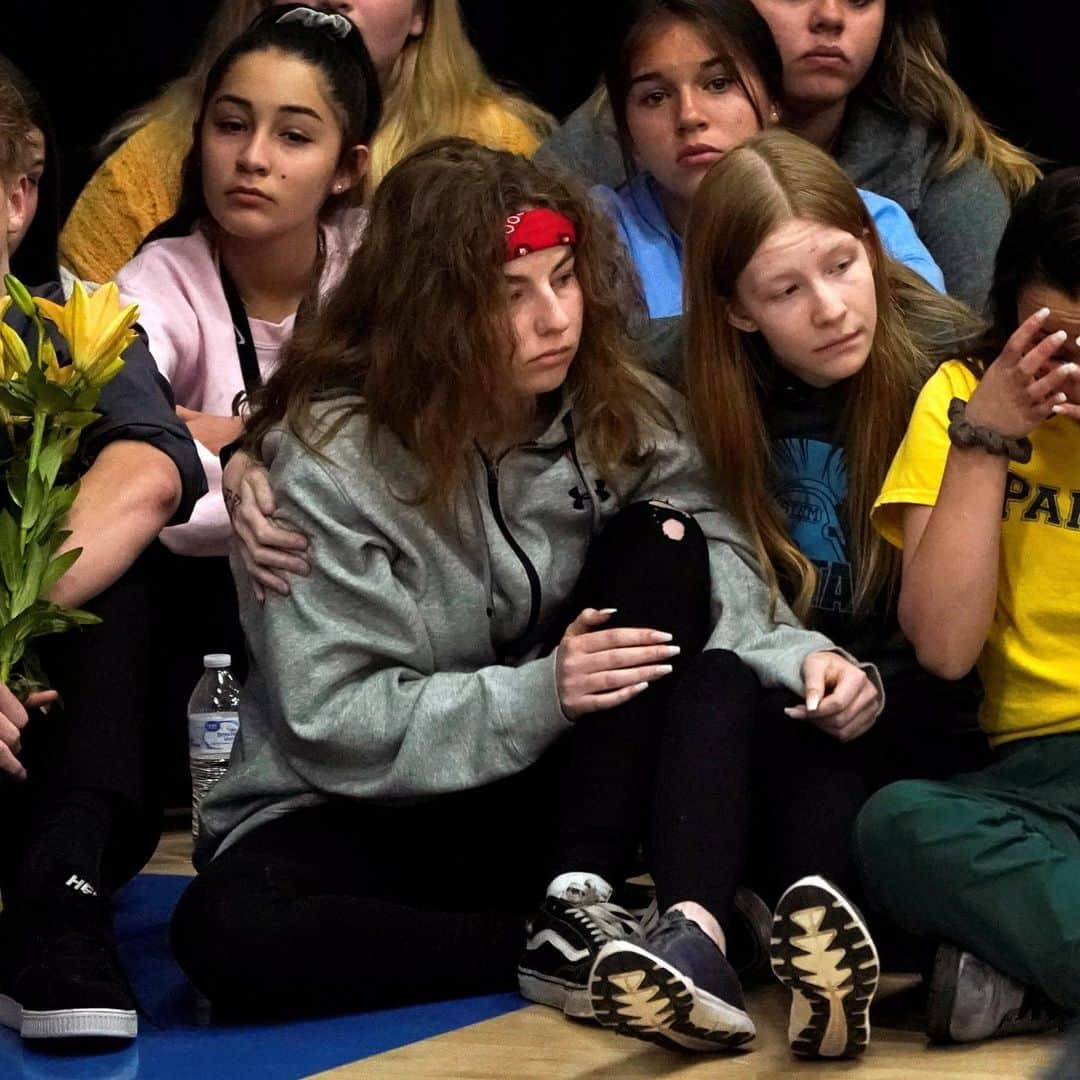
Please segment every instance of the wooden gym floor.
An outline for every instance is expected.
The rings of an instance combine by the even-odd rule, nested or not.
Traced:
[[[1041,1077],[1064,1046],[1062,1036],[1022,1037],[963,1047],[929,1048],[918,1026],[918,1015],[905,1006],[903,979],[885,976],[871,1044],[866,1056],[859,1062],[798,1062],[791,1057],[786,1040],[786,994],[780,986],[757,989],[749,995],[749,1009],[759,1032],[750,1051],[721,1056],[684,1057],[613,1035],[590,1025],[571,1022],[552,1009],[535,1006],[319,1074],[335,1080],[600,1080],[646,1077],[680,1080],[685,1077],[727,1077],[758,1080],[805,1076],[827,1078],[851,1074],[854,1080],[948,1080]],[[190,837],[184,832],[167,832],[147,873],[190,874]]]

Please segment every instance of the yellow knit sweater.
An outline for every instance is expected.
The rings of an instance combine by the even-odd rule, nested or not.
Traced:
[[[60,256],[63,264],[84,280],[99,283],[108,282],[133,255],[148,233],[174,213],[179,196],[182,164],[190,146],[190,129],[157,119],[135,132],[101,164],[79,196],[60,234]],[[480,107],[464,126],[461,134],[493,148],[531,156],[540,142],[536,133],[517,115],[494,102]]]

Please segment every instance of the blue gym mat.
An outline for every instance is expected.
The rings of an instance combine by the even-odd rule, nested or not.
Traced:
[[[188,877],[141,874],[116,897],[117,935],[122,956],[143,1010],[138,1039],[121,1049],[87,1055],[85,1049],[41,1051],[0,1026],[0,1076],[3,1080],[73,1078],[80,1080],[170,1080],[260,1077],[266,1080],[293,1080],[513,1011],[527,1004],[515,994],[502,994],[322,1019],[270,1025],[198,1025],[191,989],[167,948],[168,919]]]

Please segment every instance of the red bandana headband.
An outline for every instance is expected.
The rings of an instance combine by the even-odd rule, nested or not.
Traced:
[[[564,215],[548,208],[539,208],[524,211],[510,216],[505,222],[506,244],[504,261],[508,262],[531,253],[562,245],[574,245],[577,239],[575,225]]]

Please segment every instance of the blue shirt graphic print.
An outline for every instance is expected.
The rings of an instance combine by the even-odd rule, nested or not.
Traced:
[[[827,442],[806,438],[786,438],[774,442],[775,462],[778,473],[777,499],[788,520],[790,535],[804,555],[814,563],[818,571],[818,581],[811,607],[830,614],[848,614],[852,612],[852,578],[845,531],[842,522],[842,509],[846,494],[846,463],[842,447]]]

